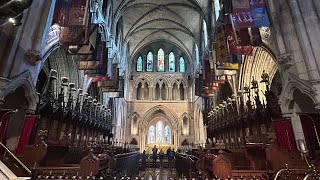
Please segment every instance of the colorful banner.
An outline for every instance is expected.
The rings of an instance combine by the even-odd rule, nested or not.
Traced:
[[[250,0],[250,7],[253,8],[266,7],[266,5],[264,0]]]
[[[254,46],[258,46],[262,44],[262,40],[259,28],[257,27],[252,27],[249,32],[251,40],[251,44]]]
[[[250,46],[251,44],[251,39],[250,37],[248,28],[241,28],[243,29],[238,29],[234,32],[236,32],[235,36],[236,34],[236,39],[237,45],[242,46]]]
[[[234,25],[234,27],[238,28],[245,27],[250,27],[255,25],[255,23],[251,13],[251,10],[249,9],[234,9],[233,12],[233,14],[231,14],[231,20]]]
[[[217,62],[227,62],[228,60],[228,52],[227,43],[225,35],[226,34],[222,31],[217,33],[215,38],[216,40],[215,48],[216,54]]]
[[[267,9],[265,8],[254,8],[252,9],[251,10],[252,18],[253,18],[255,26],[269,26],[270,24],[269,18],[268,16]]]
[[[57,0],[54,13],[53,22],[59,24],[61,27],[59,44],[62,45],[74,45],[83,44],[85,40],[84,38],[85,36],[85,20],[87,15],[86,12],[86,8],[87,0]]]
[[[232,0],[233,9],[237,9],[241,8],[244,9],[242,8],[249,9],[250,7],[249,0]]]
[[[237,45],[233,29],[231,25],[229,24],[227,24],[226,27],[226,33],[228,45],[229,51],[230,54],[243,55],[251,55],[252,53],[252,46],[239,46]],[[229,57],[228,58],[229,60]]]

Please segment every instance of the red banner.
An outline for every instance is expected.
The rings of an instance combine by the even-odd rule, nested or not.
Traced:
[[[227,43],[228,41],[229,52],[230,54],[241,55],[251,55],[252,53],[252,46],[239,46],[237,45],[233,29],[231,25],[229,24],[227,24],[226,27]]]
[[[251,8],[255,8],[266,7],[265,1],[263,0],[250,0],[250,6]]]
[[[22,132],[20,136],[20,139],[16,150],[16,154],[19,155],[23,153],[25,147],[28,143],[31,133],[35,123],[36,117],[37,116],[33,116],[29,115],[31,116],[26,116],[25,119],[24,126]]]
[[[251,11],[250,9],[235,9],[234,8],[233,13],[231,16],[231,20],[234,25],[236,28],[245,27],[250,27],[255,25],[254,20],[252,16]]]
[[[259,28],[257,27],[252,27],[250,31],[251,44],[254,46],[258,46],[262,44],[262,40]]]
[[[249,0],[232,0],[233,9],[237,9],[241,8],[244,9],[249,9],[250,7]]]
[[[292,126],[290,121],[279,119],[281,120],[273,121],[272,123],[275,129],[278,145],[282,148],[290,151],[298,149],[297,148],[296,143],[294,135]]]

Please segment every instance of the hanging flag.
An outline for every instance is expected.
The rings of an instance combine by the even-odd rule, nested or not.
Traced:
[[[229,55],[229,62],[232,63],[241,63],[242,57],[242,55],[230,54]]]
[[[270,24],[269,18],[268,16],[267,9],[265,8],[253,8],[252,10],[251,8],[251,12],[254,22],[255,26],[269,26]]]
[[[57,0],[54,13],[53,19],[53,23],[58,23],[61,28],[60,35],[59,44],[64,45],[74,45],[83,44],[85,40],[84,38],[85,36],[85,20],[88,14],[86,11],[87,4],[87,0]]]
[[[237,45],[235,37],[234,32],[231,25],[229,24],[227,24],[226,27],[226,33],[228,45],[229,51],[230,54],[245,55],[251,55],[252,53],[252,46],[239,46]]]
[[[253,8],[266,7],[266,5],[264,0],[250,0],[250,7]]]
[[[234,25],[235,28],[248,27],[254,26],[255,24],[255,23],[251,14],[251,10],[249,9],[234,9],[233,12],[233,14],[231,14],[231,20]]]
[[[259,27],[252,27],[249,32],[251,40],[251,44],[254,46],[258,46],[262,44],[262,40],[260,32]]]
[[[251,41],[248,28],[240,28],[242,29],[237,29],[235,30],[236,34],[234,35],[236,35],[236,39],[237,45],[242,46],[249,46],[251,45]]]
[[[216,40],[215,48],[216,54],[217,62],[227,62],[228,60],[228,50],[227,43],[224,31],[221,31],[217,33],[215,38]]]
[[[223,67],[222,69],[227,70],[238,70],[239,68],[239,64],[237,63],[225,63],[224,62]]]
[[[233,11],[235,9],[243,8],[241,9],[249,9],[250,7],[249,0],[232,0]]]

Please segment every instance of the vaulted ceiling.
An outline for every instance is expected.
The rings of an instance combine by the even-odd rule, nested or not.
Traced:
[[[194,43],[199,45],[202,26],[202,20],[205,19],[207,13],[209,0],[113,0],[113,10],[115,21],[115,23],[122,23],[124,44],[127,45],[131,58],[140,49],[150,43],[160,41],[166,41],[177,46],[187,53],[191,58],[195,50]]]

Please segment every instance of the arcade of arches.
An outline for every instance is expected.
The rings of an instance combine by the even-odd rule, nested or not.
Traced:
[[[170,147],[184,154],[192,148],[227,149],[232,152],[248,150],[249,145],[258,145],[253,148],[271,147],[274,142],[281,149],[281,153],[303,152],[313,164],[320,165],[320,105],[320,2],[316,0],[245,0],[160,0],[156,1],[140,0],[48,0],[44,1],[26,0],[21,1],[5,0],[0,3],[0,105],[0,142],[19,157],[30,150],[30,146],[44,142],[49,146],[66,147],[93,147],[98,144],[108,147],[130,148],[151,155],[154,145],[165,151]],[[252,163],[257,157],[253,155],[250,160],[250,168],[257,170],[270,167],[260,162]],[[47,159],[48,163],[41,162],[38,167],[58,163]],[[247,8],[248,17],[237,12],[243,9],[237,7]],[[272,170],[282,169],[278,166]],[[265,20],[259,19],[262,14]],[[29,161],[22,158],[24,163]]]

